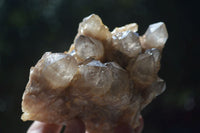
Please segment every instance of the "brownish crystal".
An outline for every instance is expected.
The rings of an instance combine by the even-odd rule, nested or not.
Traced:
[[[112,133],[114,128],[120,123],[126,123],[135,128],[139,125],[139,118],[141,110],[153,100],[157,96],[165,90],[165,83],[157,74],[160,68],[161,53],[168,36],[164,23],[158,23],[151,25],[145,34],[140,38],[137,32],[139,26],[135,23],[129,24],[122,27],[115,28],[111,33],[103,23],[99,16],[93,14],[83,20],[79,25],[78,33],[68,52],[60,53],[56,53],[46,52],[34,67],[31,68],[30,73],[29,80],[23,96],[22,107],[23,114],[22,116],[22,120],[36,120],[48,123],[62,124],[64,125],[70,120],[76,118],[83,120],[89,133]]]

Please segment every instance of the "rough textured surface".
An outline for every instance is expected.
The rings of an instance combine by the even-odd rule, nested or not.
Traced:
[[[112,133],[115,126],[119,123],[128,123],[135,129],[139,124],[139,116],[142,109],[152,101],[157,96],[165,90],[165,83],[157,74],[160,68],[160,62],[162,49],[168,37],[167,31],[165,25],[161,22],[150,25],[145,34],[140,37],[137,32],[138,28],[137,24],[135,23],[116,28],[111,33],[109,30],[102,22],[99,16],[93,14],[88,17],[83,19],[79,26],[78,33],[68,52],[60,53],[56,53],[46,52],[34,67],[31,67],[29,81],[23,96],[22,107],[22,112],[23,110],[22,120],[36,120],[49,123],[66,124],[68,120],[75,118],[79,118],[83,120],[89,133]]]

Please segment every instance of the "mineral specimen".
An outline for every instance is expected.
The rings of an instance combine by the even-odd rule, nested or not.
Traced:
[[[142,109],[152,101],[157,96],[165,90],[165,83],[157,74],[160,68],[160,62],[162,50],[168,37],[167,31],[164,23],[162,22],[150,25],[145,34],[141,37],[137,32],[139,26],[135,23],[129,24],[122,27],[115,28],[112,32],[103,24],[98,15],[92,14],[81,22],[78,29],[78,33],[68,52],[60,53],[56,53],[46,52],[34,67],[31,68],[29,80],[23,96],[22,107],[23,112],[22,120],[36,120],[48,123],[65,124],[70,120],[76,118],[83,120],[89,133],[112,133],[114,128],[120,123],[126,123],[135,128],[139,125],[139,116]]]

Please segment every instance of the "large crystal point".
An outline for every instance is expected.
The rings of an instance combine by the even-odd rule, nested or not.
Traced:
[[[153,48],[155,48],[162,49],[168,38],[168,34],[165,24],[162,22],[157,22],[159,23],[151,24],[143,36],[142,38],[141,36],[142,47],[146,49]]]
[[[69,85],[74,77],[75,74],[77,73],[78,67],[76,60],[71,56],[67,54],[61,53],[56,53],[46,52],[39,61],[36,65],[36,66],[31,68],[30,73],[29,81],[26,87],[26,89],[23,96],[22,109],[24,113],[22,116],[23,121],[24,120],[35,120],[44,121],[50,123],[55,123],[59,124],[67,121],[67,117],[64,116],[66,113],[67,108],[60,108],[65,106],[65,102],[68,100],[66,95],[63,98],[63,95],[66,90],[65,90]]]
[[[105,64],[112,73],[112,85],[109,92],[107,94],[105,98],[105,102],[112,104],[116,107],[120,107],[122,108],[126,106],[130,101],[130,99],[132,96],[130,87],[130,83],[128,74],[126,70],[125,70],[120,66],[117,63],[113,62],[109,62]],[[122,90],[124,91],[121,91]]]
[[[81,35],[76,38],[74,44],[75,42],[75,50],[77,54],[77,55],[80,59],[84,60],[91,57],[98,60],[102,59],[104,54],[104,48],[102,42],[99,41],[90,37],[85,36]]]
[[[105,94],[110,89],[112,82],[112,80],[110,80],[112,77],[111,71],[109,70],[108,69],[105,65],[98,61],[92,61],[85,65],[80,65],[79,70],[79,79],[75,81],[77,83],[74,83],[72,91],[72,94],[76,95],[80,95],[80,94],[91,97],[99,97],[100,99],[100,96]],[[81,87],[80,85],[81,83]],[[83,89],[80,89],[81,88]]]
[[[57,53],[53,54],[49,52],[47,52],[40,61],[40,63],[32,70],[36,69],[39,70],[40,73],[43,78],[47,81],[50,86],[55,89],[67,87],[73,78],[77,71],[77,63],[75,59],[71,56],[67,54],[61,53]]]
[[[157,75],[160,68],[161,53],[168,36],[165,25],[162,22],[150,25],[145,34],[141,38],[137,32],[139,26],[135,23],[129,24],[122,27],[116,28],[111,33],[108,29],[102,22],[99,16],[93,14],[83,19],[83,20],[79,25],[78,33],[75,38],[73,43],[68,51],[63,53],[56,53],[46,52],[33,68],[30,69],[30,73],[29,80],[23,95],[22,108],[23,113],[22,120],[35,120],[49,123],[53,123],[62,125],[66,125],[69,120],[80,119],[84,122],[88,133],[114,133],[115,127],[121,123],[127,124],[136,129],[139,125],[139,119],[141,110],[153,100],[153,99],[164,91],[166,86],[164,81]]]

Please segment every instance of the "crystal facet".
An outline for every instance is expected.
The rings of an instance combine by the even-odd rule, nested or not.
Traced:
[[[166,43],[168,37],[168,33],[165,25],[163,22],[157,22],[159,23],[151,24],[143,36],[141,37],[142,47],[146,49],[155,48],[161,49],[163,48],[165,43]]]
[[[77,54],[77,56],[83,60],[87,59],[88,58],[92,57],[96,59],[97,59],[97,60],[102,58],[104,54],[104,48],[102,42],[98,40],[94,39],[93,38],[81,35],[80,36],[76,38],[74,44],[75,42],[75,50]]]
[[[111,34],[107,26],[105,26],[102,22],[101,18],[98,16],[94,14],[91,15],[83,19],[83,21],[79,24],[78,33],[78,34],[83,35],[90,36],[97,39],[102,40],[109,40],[111,36]]]
[[[131,31],[126,31],[124,32],[119,33],[121,34],[114,35],[112,36],[113,40],[113,44],[114,48],[118,50],[129,57],[133,57],[136,58],[137,56],[141,51],[141,47],[139,39],[139,36],[135,33]]]
[[[41,75],[48,83],[54,89],[67,87],[73,78],[76,73],[77,69],[77,63],[73,56],[68,55],[63,53],[53,53],[47,52],[39,62],[33,70],[34,72],[34,69],[38,69]]]
[[[86,128],[89,133],[113,133],[114,128],[120,123],[129,124],[132,128],[136,128],[139,124],[139,118],[141,110],[153,100],[153,99],[164,91],[166,87],[164,80],[158,77],[158,72],[160,68],[160,64],[162,49],[167,39],[167,32],[164,23],[158,23],[150,25],[146,33],[141,38],[137,32],[139,26],[135,23],[129,24],[122,27],[116,28],[111,33],[108,29],[102,22],[99,16],[92,14],[81,22],[79,26],[78,32],[73,43],[68,51],[63,53],[56,53],[46,52],[33,68],[30,69],[30,73],[29,80],[23,95],[22,108],[23,113],[22,120],[35,120],[48,123],[63,124],[65,125],[70,120],[77,118],[81,119],[85,124]]]

